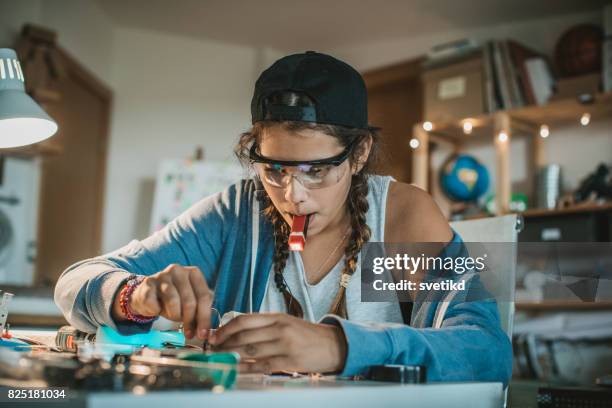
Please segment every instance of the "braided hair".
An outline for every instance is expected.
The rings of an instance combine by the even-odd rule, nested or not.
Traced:
[[[248,163],[248,152],[252,144],[260,141],[266,127],[275,126],[281,126],[289,132],[298,132],[305,129],[320,131],[337,139],[344,148],[356,140],[349,155],[350,164],[353,168],[358,164],[357,159],[363,152],[367,138],[371,138],[372,144],[369,154],[360,171],[352,175],[351,184],[347,199],[348,212],[350,216],[350,230],[349,239],[344,249],[345,262],[339,287],[331,306],[329,313],[337,315],[343,318],[348,318],[346,303],[346,288],[351,277],[357,269],[358,256],[364,244],[368,242],[371,236],[371,231],[366,222],[366,217],[369,207],[367,199],[368,191],[368,179],[375,161],[378,144],[378,132],[373,129],[355,129],[332,125],[290,121],[280,122],[274,122],[263,121],[257,123],[248,131],[242,134],[234,151],[239,160],[244,164]],[[289,314],[302,318],[304,314],[299,302],[295,299],[287,285],[283,275],[289,254],[288,240],[290,232],[290,227],[276,208],[267,194],[258,194],[258,199],[264,209],[264,214],[272,224],[275,243],[275,248],[273,259],[275,285],[282,294]]]

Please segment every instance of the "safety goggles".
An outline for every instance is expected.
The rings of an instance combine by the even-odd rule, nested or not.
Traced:
[[[258,147],[255,142],[251,147],[249,153],[249,159],[262,180],[271,186],[281,188],[285,187],[289,184],[292,177],[296,178],[305,188],[312,189],[324,188],[337,184],[346,172],[346,168],[340,166],[348,157],[354,144],[354,142],[346,147],[344,151],[333,157],[315,160],[305,161],[290,161],[274,160],[263,156],[258,153]]]

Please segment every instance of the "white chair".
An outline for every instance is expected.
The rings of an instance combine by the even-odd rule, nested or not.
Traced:
[[[462,238],[465,243],[473,242],[482,244],[486,250],[488,243],[498,243],[494,245],[488,245],[493,253],[500,250],[499,243],[509,243],[504,247],[504,251],[511,251],[511,253],[502,257],[504,259],[488,259],[489,272],[481,277],[485,287],[489,287],[493,282],[503,286],[504,290],[492,290],[492,293],[497,293],[498,306],[502,327],[511,339],[514,314],[514,299],[517,243],[518,234],[522,228],[523,221],[521,216],[516,214],[502,216],[464,221],[451,222],[451,226]],[[498,294],[503,291],[503,295]]]
[[[515,290],[518,234],[523,228],[523,220],[522,216],[515,214],[503,216],[463,221],[451,222],[451,226],[462,238],[466,243],[475,242],[482,244],[487,252],[487,243],[509,243],[503,246],[503,250],[512,252],[496,260],[494,256],[488,260],[489,273],[482,274],[481,278],[485,287],[490,287],[495,281],[495,285],[502,285],[504,289],[496,297],[502,327],[511,340],[515,307],[514,296]],[[500,250],[499,244],[495,245],[489,245],[492,253]],[[503,407],[507,405],[507,388],[504,393],[504,400]],[[499,290],[491,290],[494,294],[500,292]]]

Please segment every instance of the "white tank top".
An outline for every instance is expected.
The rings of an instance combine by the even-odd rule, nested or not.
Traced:
[[[301,255],[291,250],[283,275],[290,291],[299,302],[304,312],[304,319],[312,322],[316,322],[329,312],[332,303],[338,291],[341,273],[345,262],[344,256],[323,279],[315,285],[311,285],[307,281]],[[360,253],[358,259],[357,268],[349,283],[346,293],[347,311],[349,319],[354,321],[375,323],[386,322],[403,323],[402,315],[398,302],[361,302],[361,282]],[[371,230],[371,242],[384,242],[385,215],[387,195],[389,184],[393,178],[389,176],[371,175],[368,180],[369,188],[368,197],[369,209],[366,216],[366,221]],[[266,289],[259,312],[287,312],[286,306],[282,295],[276,287],[274,280],[274,265],[272,265]]]

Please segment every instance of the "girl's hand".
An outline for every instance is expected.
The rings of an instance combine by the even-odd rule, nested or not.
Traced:
[[[215,351],[233,351],[240,354],[242,361],[239,368],[241,372],[263,372],[267,373],[282,371],[311,372],[338,372],[343,369],[346,357],[346,340],[341,328],[333,325],[323,324],[315,324],[296,317],[280,313],[259,313],[238,316],[212,334],[209,339],[209,343],[213,346]]]
[[[160,315],[170,320],[183,323],[185,337],[190,338],[196,336],[201,339],[205,338],[210,327],[211,317],[211,308],[214,294],[209,288],[202,272],[196,267],[172,264],[162,271],[147,277],[143,281],[135,290],[131,298],[130,307],[135,313],[146,316],[156,316]],[[122,320],[126,319],[121,310],[119,303],[119,296],[117,296],[113,306],[113,319]]]

